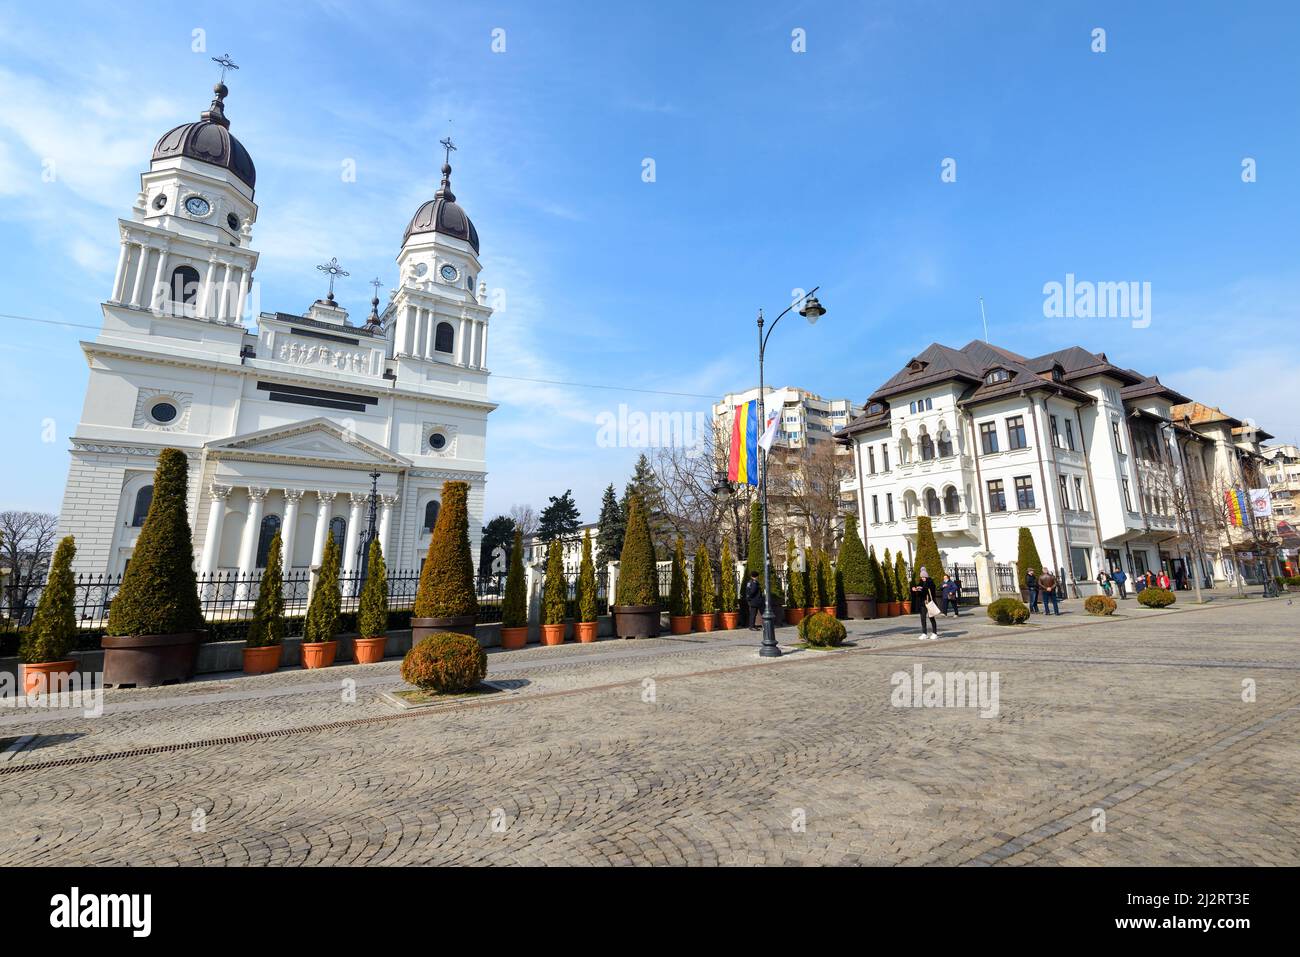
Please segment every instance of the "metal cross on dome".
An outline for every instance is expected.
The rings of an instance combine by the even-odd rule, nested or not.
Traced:
[[[457,150],[457,148],[449,136],[441,140],[439,145],[443,145],[445,149],[445,164],[449,164],[450,152]]]
[[[378,301],[380,288],[383,284],[380,278],[377,277],[371,280],[368,284],[372,285],[375,290],[374,298]]]
[[[317,265],[317,269],[326,273],[329,275],[329,284],[328,301],[334,301],[334,281],[336,277],[341,276],[347,277],[351,274],[343,268],[338,262],[336,257],[332,257],[328,263]]]
[[[229,56],[228,54],[224,54],[220,57],[211,57],[212,60],[221,66],[221,75],[220,82],[224,84],[224,78],[228,70],[238,70],[239,68]]]

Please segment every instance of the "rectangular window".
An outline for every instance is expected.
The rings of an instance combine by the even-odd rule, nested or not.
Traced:
[[[1077,509],[1084,512],[1088,511],[1086,501],[1084,494],[1082,478],[1075,476],[1074,482],[1076,505]]]
[[[895,519],[894,515],[893,498],[892,493],[886,493],[887,521],[892,523]]]
[[[1123,454],[1123,448],[1120,437],[1120,422],[1112,420],[1112,434],[1115,451],[1119,454]]]
[[[881,448],[882,454],[882,471],[886,473],[890,471],[888,445],[883,443]]]
[[[869,447],[867,451],[868,453],[868,461],[869,473],[873,475],[876,474],[876,469],[874,449]]]
[[[1031,478],[1027,476],[1021,476],[1014,479],[1017,504],[1017,508],[1022,510],[1035,508],[1033,487]]]
[[[1060,499],[1062,507],[1066,509],[1071,508],[1070,504],[1068,480],[1066,476],[1062,475],[1058,477],[1060,493]]]
[[[917,410],[917,402],[914,400],[909,403],[909,410],[911,414],[916,414]]]
[[[878,496],[876,495],[872,495],[872,501],[873,523],[878,525],[880,522],[880,516]]]
[[[928,411],[932,410],[932,398],[927,398],[923,401],[925,401],[925,410]]]
[[[1123,497],[1126,510],[1133,511],[1129,480],[1125,477],[1122,481],[1122,485]]]
[[[1065,422],[1065,435],[1068,449],[1072,451],[1076,451],[1073,429],[1073,423],[1068,418]]]
[[[1027,448],[1027,439],[1024,424],[1023,416],[1015,416],[1007,419],[1007,427],[1009,442],[1009,448],[1014,450]]]
[[[989,511],[994,512],[1006,512],[1006,500],[1004,486],[1002,480],[988,480]]]
[[[997,428],[995,422],[985,422],[980,425],[981,444],[984,455],[999,452]]]
[[[1058,427],[1058,421],[1056,416],[1052,415],[1049,419],[1051,441],[1054,447],[1061,448],[1063,447]]]

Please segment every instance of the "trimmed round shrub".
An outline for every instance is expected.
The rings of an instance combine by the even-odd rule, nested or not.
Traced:
[[[824,612],[818,612],[800,620],[797,628],[800,639],[808,645],[816,647],[834,647],[842,645],[847,636],[846,628],[838,619]]]
[[[1154,608],[1164,608],[1176,602],[1176,597],[1172,591],[1156,587],[1148,587],[1138,593],[1137,600],[1142,606]]]
[[[1117,610],[1117,600],[1105,595],[1092,595],[1085,599],[1084,607],[1088,614],[1099,616],[1110,616]]]
[[[455,693],[468,690],[483,680],[487,670],[486,655],[475,638],[467,635],[454,633],[441,633],[429,636],[408,651],[401,666],[401,675],[404,681],[423,690],[438,693]]]
[[[1029,617],[1029,608],[1019,599],[1012,597],[1005,597],[996,600],[989,605],[987,611],[988,617],[998,624],[1003,625],[1023,624]]]

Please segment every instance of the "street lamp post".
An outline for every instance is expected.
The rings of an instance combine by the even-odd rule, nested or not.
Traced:
[[[774,621],[770,591],[769,527],[767,494],[768,452],[764,451],[760,458],[760,492],[763,550],[763,581],[764,595],[763,636],[759,654],[763,657],[778,657],[782,655],[775,638]],[[826,312],[815,295],[819,287],[815,287],[795,303],[791,303],[771,324],[764,333],[765,320],[761,308],[757,318],[759,373],[758,417],[760,429],[766,431],[764,364],[766,343],[779,321],[796,306],[800,304],[799,313],[812,324]]]
[[[369,546],[376,536],[377,484],[381,473],[377,471],[368,474],[372,481],[372,486],[368,498],[368,520],[366,532],[359,537],[356,567],[359,569],[358,590],[360,586],[359,583],[365,579],[368,573]]]

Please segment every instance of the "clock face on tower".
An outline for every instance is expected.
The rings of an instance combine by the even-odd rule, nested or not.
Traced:
[[[457,280],[459,274],[456,268],[452,265],[448,264],[444,264],[440,269],[440,273],[444,280],[448,282],[453,282]]]
[[[197,196],[191,196],[185,200],[185,208],[191,215],[198,216],[206,216],[210,211],[210,205],[204,198]]]

